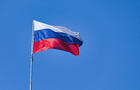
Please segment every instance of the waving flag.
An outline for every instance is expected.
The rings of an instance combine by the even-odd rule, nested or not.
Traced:
[[[33,22],[34,26],[34,38],[33,49],[33,53],[36,53],[44,50],[53,49],[57,49],[66,51],[71,53],[77,56],[78,54],[79,56],[79,48],[82,44],[83,43],[80,37],[78,32],[73,32],[70,30],[64,27],[60,26],[54,26],[50,25],[40,22],[34,20]]]

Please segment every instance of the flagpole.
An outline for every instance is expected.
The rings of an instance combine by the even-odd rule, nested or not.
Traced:
[[[33,65],[33,55],[32,53],[31,57],[30,70],[30,89],[28,90],[32,90],[32,77]]]
[[[31,56],[30,69],[30,86],[29,90],[32,90],[32,79],[33,67],[33,48],[34,36],[34,22],[33,20],[32,29],[32,35],[31,48]]]

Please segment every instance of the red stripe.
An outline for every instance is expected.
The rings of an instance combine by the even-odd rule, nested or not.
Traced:
[[[33,53],[36,53],[44,50],[53,49],[57,49],[66,51],[71,53],[77,56],[79,55],[79,45],[77,44],[71,44],[63,41],[59,39],[54,38],[50,38],[48,39],[42,40],[35,42],[34,43],[33,49]]]

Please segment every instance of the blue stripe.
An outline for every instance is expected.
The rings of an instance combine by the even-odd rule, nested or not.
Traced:
[[[44,30],[39,30],[34,32],[34,42],[35,42],[46,39],[51,38],[56,38],[69,43],[74,43],[79,45],[80,46],[81,46],[83,42],[75,37],[74,37],[70,35],[65,33],[55,32],[50,29],[42,29]]]

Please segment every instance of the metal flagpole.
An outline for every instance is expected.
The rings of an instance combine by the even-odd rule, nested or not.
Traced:
[[[32,90],[32,79],[33,67],[33,48],[34,36],[34,22],[33,20],[32,29],[32,36],[31,49],[31,56],[30,69],[30,89],[28,90]]]
[[[31,57],[30,70],[30,89],[28,90],[32,90],[32,76],[33,64],[33,55],[32,53]]]

